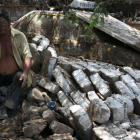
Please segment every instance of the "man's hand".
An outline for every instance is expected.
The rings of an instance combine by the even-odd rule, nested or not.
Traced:
[[[27,84],[28,76],[27,74],[23,73],[21,74],[23,75],[21,75],[19,80],[22,81],[23,81],[21,86],[22,88]]]

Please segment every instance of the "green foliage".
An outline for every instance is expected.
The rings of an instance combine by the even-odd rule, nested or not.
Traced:
[[[40,13],[37,18],[37,21],[41,19],[43,14],[41,13]]]

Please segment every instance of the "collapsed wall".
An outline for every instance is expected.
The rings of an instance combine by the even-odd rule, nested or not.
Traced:
[[[107,140],[117,140],[140,139],[140,79],[139,77],[140,71],[129,67],[122,67],[103,62],[86,59],[82,57],[75,58],[67,56],[68,57],[60,56],[52,46],[44,45],[42,51],[40,51],[39,42],[41,42],[44,37],[40,37],[35,43],[35,38],[32,39],[32,44],[30,44],[31,51],[33,55],[32,66],[33,71],[37,66],[39,71],[36,71],[35,78],[36,86],[28,93],[27,97],[22,104],[22,108],[17,116],[11,118],[7,118],[7,120],[0,121],[0,138],[12,138],[16,137],[22,139],[27,138],[25,139],[55,140],[59,139],[70,140],[90,140],[94,139]],[[46,105],[51,101],[55,101],[55,106],[50,104]],[[43,54],[49,54],[48,56]]]

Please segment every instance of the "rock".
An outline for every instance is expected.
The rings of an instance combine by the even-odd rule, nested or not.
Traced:
[[[24,123],[23,131],[25,136],[28,138],[32,138],[34,136],[39,134],[40,133],[46,128],[47,124],[46,120],[40,119],[36,119],[38,120],[32,120],[25,122]]]
[[[70,93],[70,95],[74,101],[76,103],[82,107],[85,111],[88,111],[89,107],[89,103],[85,101],[87,100],[86,99],[82,97],[82,93],[79,91],[75,92]]]
[[[115,72],[109,69],[109,70],[104,69],[100,69],[101,75],[102,78],[106,81],[110,83],[111,90],[113,91],[114,87],[114,83],[119,80],[119,77],[121,77],[116,74],[115,73]]]
[[[50,136],[49,136],[48,140],[77,140],[77,139],[72,137],[69,133],[65,134],[54,134]]]
[[[37,44],[35,45],[39,45],[39,44],[41,40],[44,36],[40,35],[38,35],[33,38],[32,39],[32,43]]]
[[[40,102],[45,101],[45,98],[43,93],[41,92],[36,88],[35,88],[31,90],[27,97],[28,101],[33,101]]]
[[[112,93],[110,88],[106,81],[105,81],[100,77],[98,73],[97,73],[95,74],[94,74],[90,76],[90,80],[91,80],[94,86],[105,99],[110,96],[111,96]]]
[[[50,46],[46,49],[49,50],[51,53],[52,57],[57,58],[57,54],[54,48],[54,46]]]
[[[122,96],[118,94],[114,95],[112,97],[119,101],[119,102],[123,104],[124,108],[126,108],[127,114],[128,115],[129,115],[133,114],[134,106],[133,107],[133,102],[131,100],[124,96]]]
[[[70,84],[69,81],[66,80],[66,77],[69,76],[69,75],[65,73],[66,74],[63,74],[60,67],[58,65],[53,71],[52,73],[55,78],[57,82],[63,90],[65,93],[71,93],[74,89],[75,88],[72,88],[71,84],[72,86],[71,82]]]
[[[62,60],[62,58],[60,59],[58,59],[58,63],[62,69],[64,69],[70,76],[72,72],[72,67],[70,63],[68,62],[70,61]]]
[[[66,107],[59,107],[59,109],[58,109],[60,113],[63,117],[68,118],[70,116],[70,112],[69,107],[65,106]]]
[[[133,92],[136,96],[139,96],[140,94],[140,90],[134,81],[134,80],[130,75],[126,74],[127,75],[122,75],[121,77],[121,81],[123,81]]]
[[[42,51],[47,48],[50,43],[50,40],[47,38],[42,38],[37,48],[38,51]]]
[[[106,102],[105,102],[109,107],[111,111],[111,119],[114,124],[120,123],[124,118],[124,108],[122,104],[113,98],[112,97],[108,97],[106,100]]]
[[[133,92],[132,93],[132,89],[131,91],[122,81],[119,81],[115,82],[115,89],[117,90],[114,92],[122,95],[128,97],[128,99],[133,100],[135,99],[135,96]]]
[[[140,133],[135,136],[135,140],[140,140]]]
[[[86,68],[86,70],[85,71],[88,76],[90,76],[94,74],[99,72],[99,69],[98,69],[92,65],[92,67],[90,64],[89,66],[87,62],[77,62],[77,64],[82,66]]]
[[[88,92],[87,93],[88,98],[91,102],[93,99],[99,99],[98,95],[94,92],[96,91],[90,91]]]
[[[139,97],[138,95],[134,101],[133,100],[134,106],[134,110],[135,114],[140,115],[140,94]]]
[[[140,116],[133,114],[129,116],[130,121],[136,128],[140,130]]]
[[[52,121],[49,127],[52,131],[53,133],[60,134],[71,133],[69,134],[73,135],[73,129],[69,127],[68,126],[61,123],[57,121]]]
[[[57,94],[57,96],[62,106],[65,107],[65,106],[68,107],[72,106],[73,104],[70,100],[71,97],[67,97],[69,96],[63,93],[65,92],[59,91]],[[71,100],[72,100],[72,99],[71,98]]]
[[[123,68],[125,71],[126,72],[132,76],[136,81],[136,82],[140,82],[140,75],[136,73],[135,72],[134,70],[129,67],[123,67]]]
[[[94,89],[89,79],[86,75],[82,70],[77,70],[73,72],[72,75],[73,77],[80,87],[83,93],[84,92],[94,91]]]
[[[72,72],[76,70],[77,70],[81,69],[84,73],[86,69],[85,67],[84,69],[84,67],[74,63],[71,63],[72,68]]]
[[[113,136],[118,139],[121,139],[127,136],[127,131],[118,127],[112,123],[108,122],[103,125],[104,126],[106,131],[107,131]]]
[[[44,111],[42,115],[43,119],[46,120],[49,125],[50,125],[51,122],[55,120],[56,120],[56,119],[53,113],[50,109],[48,109]]]
[[[92,116],[92,121],[94,121],[101,124],[107,122],[109,119],[111,114],[109,113],[111,113],[109,108],[102,100],[98,99],[94,99],[91,101],[92,107],[93,105]]]
[[[73,118],[75,125],[77,128],[78,129],[74,129],[79,132],[78,135],[80,134],[80,136],[82,140],[91,140],[92,138],[92,123],[89,117],[85,111],[83,110],[81,106],[77,105],[74,105],[70,107],[70,112]]]
[[[43,61],[43,65],[41,69],[40,74],[46,78],[48,78],[50,81],[52,78],[52,72],[55,67],[57,60],[56,58],[47,58],[49,57],[45,58],[44,63]]]
[[[103,129],[105,128],[102,127],[97,127],[93,128],[93,135],[94,139],[105,140],[118,140],[110,134],[110,133]]]
[[[40,55],[37,50],[34,46],[34,44],[30,43],[29,42],[29,46],[31,51],[32,56],[33,56],[32,60],[31,64],[32,62],[31,69],[32,70],[37,73],[41,72],[40,71],[42,62],[41,63]]]
[[[45,58],[51,58],[52,56],[50,51],[46,49],[44,49],[41,53],[40,51],[40,56],[41,62],[44,62]]]
[[[41,76],[39,76],[40,78],[40,80],[38,80],[38,84],[36,85],[38,85],[50,92],[56,95],[60,90],[60,87],[52,82],[48,79]]]

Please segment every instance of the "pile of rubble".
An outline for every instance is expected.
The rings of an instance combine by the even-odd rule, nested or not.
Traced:
[[[106,63],[85,59],[82,57],[77,58],[58,56],[54,48],[49,45],[48,40],[44,37],[39,35],[32,39],[32,43],[30,43],[30,48],[33,55],[32,65],[32,69],[36,74],[36,86],[28,93],[27,98],[23,101],[21,110],[15,117],[3,120],[0,123],[0,137],[3,138],[24,139],[47,140],[90,140],[94,139],[105,140],[140,140],[140,71],[129,67],[121,67]]]

